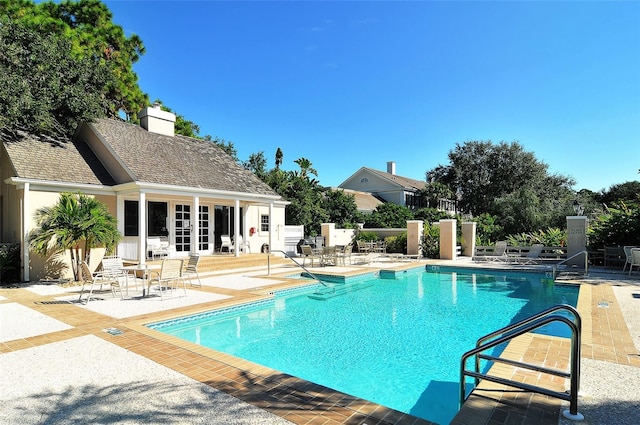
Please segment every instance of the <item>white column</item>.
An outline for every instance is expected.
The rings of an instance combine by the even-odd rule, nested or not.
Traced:
[[[30,264],[28,230],[30,227],[29,211],[30,213],[30,187],[29,183],[25,183],[23,188],[22,211],[22,228],[21,241],[20,241],[22,248],[23,281],[30,281]]]
[[[407,255],[416,255],[423,256],[421,242],[423,235],[424,224],[422,220],[407,220]]]
[[[139,195],[139,214],[138,212],[139,220],[138,226],[139,232],[138,261],[142,264],[146,263],[146,237],[147,233],[146,224],[146,195],[144,192],[140,192]]]
[[[476,230],[477,222],[462,222],[462,239],[463,237],[462,246],[462,254],[467,257],[473,257],[475,250],[476,234]]]
[[[192,232],[191,247],[190,249],[192,254],[198,253],[199,243],[199,226],[200,222],[199,207],[199,197],[194,195],[193,200],[193,204],[194,212],[192,215]]]
[[[116,211],[117,229],[120,234],[124,237],[124,232],[125,228],[124,221],[124,196],[120,194],[116,194]],[[116,254],[121,256],[120,242],[116,248]]]
[[[440,239],[439,243],[440,247],[440,259],[456,260],[456,219],[443,219],[439,220],[440,234]]]
[[[586,240],[587,220],[587,216],[566,216],[567,224],[567,259],[581,252],[586,250]],[[572,260],[567,261],[567,265],[584,265],[584,258],[581,256]]]
[[[275,237],[276,239],[275,231],[276,231],[274,223],[274,203],[270,201],[269,206],[269,251],[275,247],[274,242]]]
[[[238,244],[238,237],[240,234],[240,202],[237,198],[234,203],[234,232],[235,240],[234,238],[235,256],[239,257],[240,250]]]

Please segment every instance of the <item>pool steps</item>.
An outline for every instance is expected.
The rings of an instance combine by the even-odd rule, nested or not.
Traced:
[[[308,295],[309,299],[320,300],[325,300],[370,287],[374,285],[373,283],[361,282],[355,282],[353,283],[341,283],[335,284],[331,286],[322,286],[317,289],[314,293]]]

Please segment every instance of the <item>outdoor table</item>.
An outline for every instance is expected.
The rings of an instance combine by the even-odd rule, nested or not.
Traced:
[[[160,270],[162,265],[154,264],[144,264],[139,264],[128,266],[121,268],[124,270],[136,272],[141,271],[143,280],[143,291],[142,296],[145,297],[146,295],[146,289],[148,278],[149,272],[156,270]],[[128,294],[128,288],[127,290],[127,296]]]

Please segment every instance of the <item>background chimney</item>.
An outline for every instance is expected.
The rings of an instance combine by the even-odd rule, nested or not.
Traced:
[[[169,136],[175,136],[175,125],[176,116],[172,113],[162,110],[160,103],[154,103],[153,107],[145,107],[138,115],[141,125],[146,131]]]
[[[387,164],[387,173],[394,175],[396,174],[396,165],[395,161],[388,161]]]

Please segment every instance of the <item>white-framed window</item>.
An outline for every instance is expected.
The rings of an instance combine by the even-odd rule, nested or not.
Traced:
[[[269,215],[267,214],[262,214],[260,220],[260,231],[263,232],[268,232],[269,230],[270,224]]]

